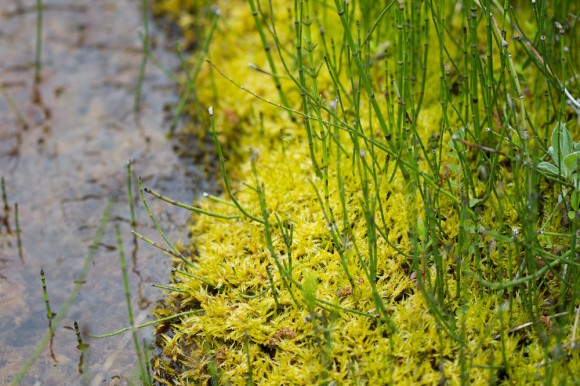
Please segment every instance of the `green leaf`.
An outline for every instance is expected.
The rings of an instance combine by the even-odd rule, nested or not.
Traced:
[[[469,201],[469,207],[472,208],[480,202],[483,200],[476,198],[471,198]]]
[[[508,125],[508,128],[511,133],[511,141],[514,145],[519,147],[521,145],[519,132],[510,125]]]
[[[574,211],[578,211],[580,206],[580,192],[579,192],[576,190],[572,193],[570,202],[571,206],[574,210]]]
[[[577,172],[575,172],[570,176],[574,184],[574,188],[577,190],[580,190],[580,174]]]
[[[459,169],[457,165],[453,164],[446,164],[447,168],[452,172],[457,175],[459,174]]]
[[[574,220],[576,213],[573,211],[569,211],[568,213],[568,217],[570,220]]]
[[[540,170],[546,173],[551,174],[556,176],[560,176],[561,174],[559,169],[554,165],[550,163],[546,162],[540,162],[537,166]]]
[[[580,152],[573,152],[564,157],[563,161],[568,173],[574,172],[580,169]]]
[[[90,347],[90,345],[85,343],[80,343],[75,347],[78,349],[81,351],[82,351]]]
[[[423,219],[420,217],[418,217],[417,222],[417,230],[419,238],[422,241],[420,242],[425,242],[425,241],[427,238],[427,230],[424,223]]]
[[[460,138],[461,139],[465,139],[465,130],[463,128],[459,128],[454,132],[454,136],[456,136]]]
[[[558,203],[563,203],[561,202],[565,201],[565,198],[568,192],[568,190],[567,188],[563,188],[561,193],[558,196]]]
[[[456,151],[451,151],[447,153],[450,157],[455,159],[455,160],[459,161],[459,157]],[[453,145],[451,145],[449,146],[453,149],[451,150],[456,150],[453,147]]]
[[[550,249],[551,247],[552,249],[553,244],[550,236],[544,234],[540,237],[544,240],[546,248]]]
[[[574,143],[570,133],[566,126],[567,124],[559,122],[556,126],[552,134],[551,142],[553,153],[554,160],[557,166],[561,161],[562,163],[563,158],[574,151]]]
[[[557,156],[556,155],[552,146],[550,146],[547,151],[547,152],[553,160],[555,160]]]

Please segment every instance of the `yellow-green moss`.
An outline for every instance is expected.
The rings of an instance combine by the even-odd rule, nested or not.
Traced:
[[[298,307],[284,286],[265,241],[264,226],[246,219],[221,220],[201,215],[193,217],[191,243],[196,269],[180,266],[214,285],[209,286],[200,281],[179,275],[182,282],[171,284],[188,293],[168,293],[165,307],[156,312],[163,317],[180,310],[197,309],[204,311],[172,322],[170,332],[160,333],[164,356],[156,359],[158,381],[170,384],[201,384],[210,379],[213,366],[221,383],[239,385],[248,383],[248,357],[254,383],[277,385],[304,385],[334,381],[338,384],[435,384],[446,379],[452,384],[461,383],[461,363],[467,363],[467,383],[539,383],[544,376],[545,349],[531,327],[508,335],[507,330],[531,321],[517,298],[507,310],[507,299],[495,293],[485,294],[473,279],[467,299],[456,299],[455,259],[465,259],[471,266],[474,256],[456,256],[459,217],[451,199],[441,196],[438,216],[444,219],[440,244],[447,250],[447,311],[456,313],[446,318],[462,326],[464,347],[449,337],[435,319],[413,276],[412,262],[380,238],[377,243],[377,289],[397,330],[377,316],[371,287],[350,240],[344,240],[346,263],[355,284],[354,289],[348,279],[328,227],[343,225],[327,223],[315,191],[324,192],[324,180],[315,178],[303,122],[291,122],[286,112],[256,99],[217,74],[209,65],[202,68],[196,90],[199,104],[214,107],[218,137],[242,155],[242,162],[226,164],[234,179],[235,195],[245,210],[260,218],[261,208],[257,192],[239,182],[255,187],[263,183],[275,252],[283,262],[289,261],[281,230],[276,225],[276,216],[293,227],[293,278],[303,285],[303,293],[293,285],[293,293],[302,306]],[[269,70],[248,4],[243,1],[217,1],[222,14],[208,57],[228,76],[256,94],[277,101],[277,91],[270,77],[248,67],[248,62]],[[406,253],[412,253],[418,218],[425,219],[423,201],[391,160],[381,175],[383,181],[376,192],[383,204],[389,241]],[[365,219],[360,203],[364,198],[355,165],[343,155],[340,172],[345,181],[347,208],[354,238],[363,259],[368,259]],[[423,139],[437,132],[442,113],[439,101],[439,68],[431,65],[427,71],[429,84],[417,125]],[[337,184],[336,149],[332,147],[328,164],[329,204],[338,220],[342,218],[339,188]],[[577,349],[552,367],[554,382],[569,380],[580,371]],[[283,44],[292,49],[292,24],[284,1],[273,1]],[[173,13],[186,31],[192,16],[183,9],[197,9],[193,2],[159,1],[161,11]],[[477,236],[487,252],[482,258],[497,261],[506,251],[498,251],[490,235]],[[203,199],[199,204],[212,212],[240,214],[234,207]],[[370,315],[366,316],[316,306],[311,296]],[[321,93],[328,101],[335,95],[329,77],[322,70],[318,85]],[[300,96],[287,78],[281,78],[293,109],[300,110]],[[504,203],[503,222],[515,228],[519,226],[516,209]],[[329,10],[324,32],[341,36],[338,19]],[[483,208],[482,225],[492,229],[499,213]],[[503,171],[503,189],[513,195],[513,175]],[[446,169],[440,171],[442,187],[447,179],[457,181],[459,176]],[[477,198],[485,196],[485,181],[475,179]],[[379,126],[368,114],[361,119],[364,126]],[[349,134],[341,131],[339,141],[349,148]],[[442,164],[455,163],[445,148]],[[272,293],[268,270],[275,280],[276,300]],[[432,48],[429,59],[438,64],[438,51]],[[461,19],[452,17],[454,29],[461,30]],[[360,109],[368,112],[368,101],[363,98]],[[256,166],[258,182],[252,173],[252,159]],[[430,44],[437,48],[437,40],[432,32]],[[382,87],[386,79],[379,77],[377,87]],[[443,144],[453,140],[446,132]],[[493,196],[491,208],[499,206]],[[552,351],[556,342],[545,345]],[[569,325],[562,333],[569,337]],[[249,350],[244,349],[248,335]]]

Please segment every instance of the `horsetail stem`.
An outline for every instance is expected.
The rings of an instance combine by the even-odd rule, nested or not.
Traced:
[[[2,197],[4,208],[5,215],[8,216],[8,213],[10,209],[10,207],[8,203],[8,200],[6,190],[5,181],[4,177],[1,177],[0,180],[1,183]]]
[[[187,70],[185,62],[181,54],[181,51],[178,46],[177,52],[180,58],[181,65],[187,77],[186,87],[177,107],[169,129],[168,136],[173,136],[178,124],[180,118],[190,98],[191,94],[194,90],[195,83],[203,63],[206,59],[209,51],[209,47],[213,34],[216,29],[220,14],[219,10],[216,9],[213,13],[213,17],[209,28],[203,43],[201,54],[192,72],[191,73]]]
[[[170,204],[178,207],[183,208],[196,213],[203,214],[208,216],[213,217],[224,219],[237,219],[241,217],[234,215],[224,215],[211,212],[193,206],[178,202],[156,192],[149,188],[145,188],[144,191],[147,193],[152,195],[157,198]]]
[[[21,234],[21,230],[19,220],[19,207],[18,203],[14,203],[14,212],[15,228],[15,232],[17,239],[17,243],[20,260],[23,261],[22,246]]]
[[[46,315],[49,320],[53,319],[56,314],[51,311],[51,310],[47,288],[46,283],[45,274],[42,268],[41,267],[40,273],[43,292],[44,299],[46,310]]]
[[[127,191],[130,208],[131,218],[131,225],[133,228],[137,226],[135,212],[133,195],[132,190],[133,189],[132,172],[131,168],[132,164],[132,160],[129,159],[127,162]]]
[[[183,262],[190,266],[193,266],[192,262],[185,258],[172,243],[168,239],[151,211],[147,202],[144,195],[144,190],[142,185],[142,181],[141,177],[138,177],[138,183],[140,195],[143,203],[147,212],[155,226],[158,232],[169,247],[173,254],[177,255]]]
[[[89,344],[84,343],[82,339],[82,337],[79,326],[76,320],[74,322],[74,330],[76,335],[77,341],[77,350],[78,348],[81,352],[89,347]]]
[[[34,78],[35,82],[39,82],[41,78],[42,58],[42,35],[43,13],[43,0],[36,0],[36,46],[35,53]]]
[[[147,372],[146,368],[147,364],[143,359],[144,357],[135,327],[135,323],[131,301],[131,295],[126,263],[124,252],[124,246],[119,226],[115,225],[115,230],[119,252],[119,256],[124,288],[127,311],[129,324],[132,328],[132,334],[133,342],[138,360],[141,379],[144,382],[147,378]]]
[[[146,68],[150,52],[150,36],[149,32],[148,9],[148,0],[141,0],[141,13],[143,25],[143,34],[141,37],[143,48],[143,54],[140,66],[139,71],[135,93],[134,108],[134,112],[137,116],[141,111],[141,100],[142,88],[145,76]]]

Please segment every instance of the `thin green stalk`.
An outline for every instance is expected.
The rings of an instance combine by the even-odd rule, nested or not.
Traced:
[[[350,126],[345,122],[340,121],[340,124],[328,123],[331,125],[342,129],[355,136],[359,136],[369,143],[385,152],[391,157],[406,168],[412,169],[416,169],[419,174],[429,182],[429,184],[445,195],[454,202],[459,203],[459,201],[454,195],[437,185],[432,176],[430,176],[422,171],[419,170],[408,162],[402,159],[399,155],[399,153],[392,150],[392,146],[379,142],[375,139],[371,139]],[[291,111],[295,114],[301,115],[308,119],[316,119],[301,112],[300,112],[270,101],[258,95],[237,83],[232,79],[226,76],[215,64],[208,60],[207,61],[210,65],[217,70],[219,74],[242,90],[249,93],[264,102],[288,111]],[[322,108],[333,116],[339,119],[335,112],[324,106],[319,106]],[[212,116],[213,118],[213,107],[210,114],[210,120],[213,124]],[[226,188],[228,189],[229,179],[226,182]],[[301,92],[306,92],[305,90],[301,90]],[[221,152],[221,146],[219,151]]]
[[[286,247],[286,254],[288,263],[286,269],[288,275],[292,280],[292,273],[293,267],[292,265],[293,261],[292,254],[292,250],[294,230],[294,225],[289,222],[285,224],[281,221],[278,215],[276,215],[276,220],[278,227],[282,233],[283,240]],[[285,267],[287,265],[284,263]]]
[[[269,44],[267,40],[260,20],[258,11],[254,0],[248,0],[251,10],[254,21],[258,32],[269,64],[271,73],[274,74],[272,78],[274,82],[280,98],[281,104],[285,106],[289,106],[289,103],[284,92],[280,82],[273,57],[271,53],[271,49]],[[294,122],[294,117],[290,114],[290,119]]]
[[[202,209],[197,207],[178,202],[160,194],[148,188],[145,188],[144,191],[163,201],[175,206],[186,209],[193,212],[206,215],[213,217],[224,219],[239,219],[241,216],[233,215],[224,215],[211,212]]]
[[[82,351],[88,348],[89,346],[89,344],[84,343],[82,339],[82,337],[79,326],[77,321],[75,319],[74,324],[74,329],[76,336],[77,340],[77,344],[76,348]]]
[[[228,176],[226,171],[225,164],[225,159],[223,155],[222,149],[218,139],[217,132],[215,126],[214,118],[213,107],[210,106],[208,110],[209,112],[211,126],[214,143],[216,147],[218,154],[220,165],[221,171],[226,189],[228,195],[232,201],[244,216],[248,217],[251,220],[264,225],[264,220],[258,218],[250,214],[243,208],[239,202],[232,193]]]
[[[2,197],[4,208],[5,215],[8,216],[9,210],[10,212],[10,207],[8,203],[8,200],[6,190],[5,181],[4,177],[1,177],[0,180],[1,183]]]
[[[514,280],[503,282],[491,282],[484,279],[479,276],[473,272],[466,269],[465,272],[475,280],[482,285],[488,288],[495,289],[506,289],[515,287],[535,279],[544,275],[547,271],[552,269],[563,262],[561,260],[556,260],[527,276]]]
[[[19,207],[18,203],[14,203],[14,214],[15,228],[15,232],[17,239],[17,244],[19,256],[22,262],[23,262],[22,246],[21,231],[20,225],[19,222]]]
[[[88,334],[88,336],[94,339],[99,339],[106,338],[121,334],[121,333],[133,330],[134,328],[138,329],[154,325],[181,317],[196,314],[201,314],[205,311],[197,309],[198,310],[191,310],[171,315],[167,317],[161,318],[141,324],[134,326],[126,327],[111,333],[104,334],[100,335],[96,335]]]
[[[245,338],[244,343],[244,347],[246,356],[247,364],[247,385],[249,386],[253,386],[254,384],[253,379],[253,375],[251,359],[250,353],[249,342],[249,335],[246,331],[244,334]]]
[[[129,281],[127,270],[126,261],[124,253],[124,246],[119,227],[117,224],[115,228],[121,268],[123,280],[126,304],[129,324],[132,328],[132,337],[138,361],[140,373],[141,381],[144,382],[147,380],[146,362],[144,362],[141,348],[135,327],[135,323],[134,318],[131,301],[131,297]]]
[[[560,100],[560,109],[559,116],[558,120],[561,122],[565,121],[564,116],[565,116],[566,102],[567,99],[566,92],[565,82],[566,78],[566,49],[564,43],[564,36],[565,32],[563,26],[559,23],[556,22],[556,26],[559,31],[559,45],[560,51],[561,73],[560,77],[562,81]]]
[[[471,59],[471,72],[469,90],[471,106],[473,125],[475,134],[474,135],[477,143],[481,143],[481,126],[479,112],[478,72],[478,63],[479,53],[477,45],[477,34],[476,27],[477,15],[476,13],[477,9],[474,5],[470,5],[468,18],[469,32],[469,51]],[[467,3],[466,5],[466,13],[467,11]]]
[[[303,62],[302,47],[302,39],[303,41],[302,33],[303,29],[302,16],[302,1],[300,1],[300,8],[298,5],[299,0],[294,0],[294,9],[295,19],[294,23],[295,27],[295,42],[299,79],[300,85],[302,89],[307,89],[305,74],[305,70]],[[316,175],[321,179],[322,175],[319,167],[314,146],[314,135],[309,119],[304,119],[304,125],[307,133],[310,156],[313,164]],[[309,105],[307,99],[306,94],[302,92],[302,108],[306,116],[310,115],[309,110]]]
[[[141,112],[141,100],[142,88],[144,80],[146,68],[149,56],[150,48],[149,24],[148,17],[148,4],[147,0],[141,0],[141,6],[143,27],[144,29],[142,37],[141,35],[143,47],[143,54],[140,66],[138,78],[135,92],[134,111],[137,116]]]
[[[141,198],[146,210],[154,224],[158,232],[174,254],[178,256],[183,262],[192,267],[193,267],[192,262],[185,258],[178,250],[168,239],[165,235],[157,221],[153,215],[148,205],[144,195],[144,190],[142,186],[142,181],[139,176],[138,181],[139,189]]]
[[[181,97],[170,126],[168,134],[169,137],[173,136],[180,118],[189,101],[191,94],[194,90],[195,83],[198,75],[201,69],[201,66],[206,59],[209,51],[209,46],[213,36],[213,34],[216,29],[218,20],[220,15],[219,11],[213,12],[213,18],[207,34],[204,40],[201,52],[197,62],[192,72],[191,73],[187,70],[185,62],[182,57],[180,49],[177,50],[181,60],[182,67],[187,77],[187,83],[184,92]]]
[[[275,281],[270,270],[270,267],[266,267],[266,270],[271,290],[275,305],[274,312],[277,314],[280,307],[279,303],[277,290],[275,285]]]
[[[86,374],[85,376],[86,364],[85,359],[86,349],[88,349],[90,345],[83,342],[79,326],[77,321],[75,319],[74,324],[74,329],[76,336],[77,340],[77,344],[76,348],[81,352],[79,360],[77,367],[77,370],[79,374],[83,375],[82,379],[83,383],[87,384]]]
[[[164,248],[154,241],[142,235],[136,231],[132,230],[132,234],[142,240],[166,253],[171,256],[178,258],[181,258],[179,254],[177,254],[170,249],[168,248]]]
[[[223,199],[217,196],[204,192],[203,195],[204,197],[209,199],[209,200],[223,204],[233,207],[235,207],[235,205],[231,202]]]
[[[365,46],[369,43],[371,36],[376,29],[380,24],[383,18],[394,4],[395,4],[395,0],[393,0],[385,6],[377,17],[377,18],[373,24],[373,25],[369,30],[365,38],[362,42],[362,45]]]
[[[169,286],[156,284],[151,284],[151,286],[157,288],[167,290],[171,292],[174,292],[186,294],[190,292],[186,291],[188,290],[184,290],[177,288]]]
[[[335,5],[343,27],[344,32],[356,66],[358,70],[364,86],[366,90],[373,109],[376,115],[386,140],[389,144],[391,150],[396,151],[391,140],[391,132],[388,128],[383,116],[382,112],[379,106],[372,88],[368,73],[365,69],[358,55],[359,50],[355,44],[346,16],[345,11],[340,2],[340,0],[335,0]]]
[[[211,65],[213,69],[214,69],[225,79],[237,87],[241,90],[248,93],[254,97],[266,103],[284,110],[296,115],[299,115],[305,118],[305,120],[316,119],[316,118],[305,113],[280,104],[267,99],[259,95],[248,89],[244,86],[238,83],[228,76],[223,72],[212,62],[208,59],[206,59],[206,62]]]
[[[343,242],[338,236],[339,232],[336,228],[335,222],[333,218],[329,217],[329,215],[325,209],[324,201],[323,200],[318,189],[312,180],[309,181],[313,188],[316,194],[321,208],[326,221],[329,225],[329,232],[333,240],[334,244],[338,246],[342,245],[342,247],[338,247],[338,251],[342,268],[350,284],[353,289],[355,288],[355,283],[349,270],[345,252],[346,247]],[[346,208],[343,208],[343,213],[346,213]]]
[[[41,79],[41,75],[42,57],[41,59],[42,51],[42,35],[43,13],[43,4],[42,0],[37,0],[36,3],[36,39],[35,62],[35,69],[34,78],[35,82],[39,82]]]
[[[42,286],[45,305],[47,313],[47,317],[49,320],[53,319],[56,314],[51,311],[51,310],[48,293],[47,290],[45,274],[42,268],[41,267],[40,273]]]
[[[457,342],[460,342],[454,331],[448,323],[446,318],[442,313],[443,311],[433,297],[431,293],[425,285],[425,281],[423,278],[423,274],[428,275],[425,268],[421,268],[423,264],[420,254],[416,236],[413,240],[413,246],[414,254],[416,257],[413,261],[413,269],[416,274],[417,279],[416,282],[437,324],[449,337]]]
[[[10,108],[14,113],[19,123],[24,130],[28,129],[29,126],[17,105],[13,99],[8,93],[3,85],[0,84],[0,92],[4,97],[7,103]]]
[[[300,304],[294,294],[291,284],[296,284],[290,275],[285,271],[284,267],[279,258],[274,247],[272,239],[272,231],[266,201],[264,186],[258,179],[258,177],[255,162],[252,160],[252,170],[259,188],[258,189],[258,193],[262,215],[262,223],[264,227],[264,236],[267,248],[277,268],[284,285],[297,307],[300,308]],[[275,299],[277,295],[275,291],[273,278],[270,278],[270,282],[272,287],[272,292]]]
[[[200,281],[205,284],[212,288],[216,288],[216,285],[209,281],[208,280],[196,275],[192,274],[191,273],[176,269],[177,268],[173,268],[170,270],[174,273],[178,273],[188,277],[190,277]]]
[[[132,183],[132,172],[131,168],[132,162],[133,161],[129,160],[127,162],[127,191],[130,208],[131,218],[131,225],[133,228],[137,226],[136,220],[134,204],[132,189],[133,184]]]
[[[103,238],[107,226],[109,222],[115,201],[111,198],[109,198],[104,209],[96,232],[91,245],[84,259],[84,262],[78,277],[69,295],[63,304],[59,313],[51,321],[52,325],[56,330],[63,318],[67,315],[69,310],[79,293],[83,284],[86,280],[87,275],[89,270],[92,265],[93,259],[97,252]],[[36,360],[42,353],[51,339],[51,332],[47,331],[41,340],[37,344],[32,354],[25,362],[12,381],[10,385],[14,386],[19,385]]]
[[[324,307],[326,306],[330,307],[335,310],[347,312],[355,315],[364,316],[368,318],[375,319],[377,318],[377,314],[372,313],[372,311],[365,312],[358,310],[342,306],[329,301],[323,299],[317,298],[316,302],[318,306],[332,312],[332,310]]]
[[[144,337],[141,346],[145,348],[143,352],[144,359],[144,363],[146,367],[146,377],[147,375],[146,381],[146,385],[153,385],[153,381],[152,380],[150,367],[147,365],[152,362],[150,362],[149,353],[149,349],[147,346],[146,340]]]

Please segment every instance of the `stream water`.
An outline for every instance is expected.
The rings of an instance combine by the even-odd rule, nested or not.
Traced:
[[[42,36],[42,69],[40,82],[35,87],[34,70],[36,31],[36,2],[32,0],[5,0],[0,3],[0,83],[3,92],[0,96],[0,176],[4,178],[9,210],[0,205],[0,214],[5,220],[0,226],[0,384],[10,383],[47,332],[48,324],[39,272],[44,269],[51,308],[57,313],[71,291],[80,273],[109,196],[116,195],[112,216],[80,292],[59,326],[55,327],[52,344],[44,349],[21,383],[27,385],[125,384],[135,371],[136,358],[129,333],[113,338],[92,340],[86,335],[108,333],[129,325],[114,227],[119,224],[128,261],[134,312],[143,321],[151,320],[149,310],[163,294],[150,283],[166,284],[170,266],[169,258],[148,244],[132,241],[128,198],[126,194],[126,161],[134,159],[134,174],[143,177],[143,184],[187,204],[200,192],[211,189],[204,174],[189,159],[179,157],[174,149],[182,144],[165,139],[172,108],[178,98],[175,83],[149,61],[143,85],[139,120],[134,111],[135,90],[143,54],[139,32],[143,32],[140,0],[48,0],[44,1]],[[171,240],[187,240],[187,212],[149,197],[149,205]],[[167,68],[175,69],[178,63],[171,39],[152,26],[156,54]],[[140,203],[134,186],[137,208],[137,231],[156,241],[162,241]],[[90,345],[81,358],[75,333],[71,328],[76,319],[84,341]],[[19,207],[20,243],[16,232],[15,203]],[[150,336],[152,329],[140,330],[141,337]]]

